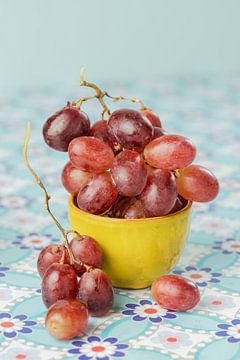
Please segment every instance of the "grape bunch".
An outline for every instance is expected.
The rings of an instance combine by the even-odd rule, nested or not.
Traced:
[[[196,154],[196,148],[190,140],[182,135],[170,134],[163,129],[160,119],[153,111],[142,106],[139,111],[132,109],[118,109],[111,114],[109,110],[107,120],[101,119],[90,127],[90,121],[87,115],[72,102],[49,118],[43,126],[43,135],[47,144],[56,150],[68,151],[69,161],[64,167],[62,173],[62,182],[67,191],[74,196],[75,202],[80,209],[91,214],[127,219],[154,217],[168,215],[180,210],[190,201],[205,202],[213,200],[218,195],[219,185],[217,179],[209,170],[199,165],[192,164]],[[103,96],[110,96],[104,91]],[[122,96],[114,99],[124,99]]]
[[[184,208],[190,201],[205,202],[213,200],[218,195],[219,185],[217,179],[208,169],[192,163],[196,155],[196,148],[190,140],[182,135],[170,134],[163,128],[159,117],[136,98],[113,97],[93,84],[81,79],[80,85],[93,88],[97,94],[72,102],[68,102],[66,106],[50,117],[43,126],[43,137],[48,145],[58,151],[68,152],[69,160],[62,170],[62,183],[66,190],[73,195],[75,203],[81,210],[92,214],[125,219],[138,219],[172,214]],[[62,244],[47,246],[40,252],[37,263],[38,271],[42,279],[42,299],[48,310],[45,323],[51,335],[60,340],[66,340],[83,335],[88,323],[89,316],[104,316],[112,307],[114,299],[113,287],[107,274],[101,269],[103,262],[103,253],[96,240],[86,235],[81,235],[73,230],[65,231],[50,210],[49,203],[50,197],[46,189],[27,159],[27,146],[30,134],[29,129],[24,146],[24,162],[45,194],[45,207],[65,239]],[[193,308],[199,302],[200,294],[197,285],[178,275],[163,275],[156,279],[151,288],[153,298],[160,306],[173,311],[186,311]],[[82,103],[97,97],[103,109],[101,119],[91,126],[89,118],[81,109]],[[105,96],[115,101],[126,100],[140,104],[140,110],[128,109],[118,109],[111,114],[104,100]],[[75,234],[72,240],[68,241],[69,233]]]
[[[113,287],[110,280],[105,272],[101,270],[103,259],[101,248],[95,240],[88,236],[82,236],[78,235],[71,240],[69,246],[62,245],[50,245],[46,247],[39,253],[37,265],[38,271],[42,279],[42,299],[47,308],[49,308],[46,318],[46,326],[51,334],[59,340],[65,340],[82,335],[88,323],[89,314],[93,316],[101,316],[106,314],[112,307],[114,299]]]

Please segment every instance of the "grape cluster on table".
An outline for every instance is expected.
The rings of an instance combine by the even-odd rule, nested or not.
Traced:
[[[186,206],[189,201],[207,202],[214,199],[217,195],[219,187],[216,177],[204,167],[192,164],[196,154],[196,148],[190,140],[182,135],[168,134],[162,127],[160,119],[153,111],[145,108],[141,110],[123,109],[114,111],[107,120],[102,119],[91,126],[88,116],[73,103],[69,103],[64,108],[56,113],[47,120],[43,128],[43,135],[46,143],[55,150],[69,152],[69,161],[64,167],[62,173],[62,182],[67,191],[73,195],[75,204],[82,210],[93,214],[117,218],[134,219],[163,216],[177,212]],[[50,245],[41,251],[38,258],[38,271],[42,278],[42,297],[46,307],[50,307],[46,317],[46,325],[50,333],[55,337],[62,340],[70,339],[83,334],[87,326],[89,314],[93,316],[104,316],[112,307],[114,299],[113,287],[107,275],[101,268],[103,260],[102,252],[96,240],[86,235],[77,234],[69,244]],[[185,311],[192,308],[198,303],[200,296],[197,285],[177,275],[165,275],[160,277],[152,284],[152,297],[159,305],[172,311]]]
[[[112,307],[114,299],[113,287],[110,280],[105,272],[101,270],[103,259],[101,248],[95,240],[88,236],[84,236],[77,235],[70,242],[70,251],[76,261],[81,263],[71,262],[68,249],[65,245],[50,245],[46,247],[39,253],[37,265],[38,271],[42,279],[42,298],[44,303],[49,310],[46,317],[46,325],[49,331],[52,335],[60,340],[70,339],[76,336],[82,335],[87,325],[89,315],[96,316],[101,316],[106,314]]]
[[[219,187],[216,177],[207,169],[199,165],[193,165],[192,163],[196,155],[196,148],[190,140],[182,135],[168,134],[162,127],[160,119],[155,113],[148,109],[138,111],[131,109],[122,109],[114,111],[107,120],[100,120],[90,127],[90,120],[86,114],[69,103],[66,107],[49,118],[44,125],[43,130],[44,139],[49,146],[60,151],[68,151],[70,161],[64,167],[62,173],[62,182],[67,191],[74,195],[76,205],[82,210],[97,215],[103,215],[118,218],[142,218],[162,216],[178,211],[184,207],[188,201],[206,202],[212,200],[217,196]]]
[[[46,316],[45,324],[50,334],[59,340],[69,340],[77,336],[83,336],[88,324],[89,316],[102,316],[108,313],[112,308],[114,301],[114,291],[110,280],[106,273],[101,269],[103,258],[101,249],[96,241],[87,235],[74,237],[70,243],[70,248],[74,258],[84,264],[88,264],[87,268],[82,265],[71,263],[68,250],[64,245],[50,245],[46,247],[39,253],[37,266],[39,274],[42,278],[42,298],[45,305],[49,309]],[[186,311],[196,306],[200,299],[200,294],[197,285],[190,281],[178,275],[170,275],[159,276],[152,285],[152,297],[160,306],[169,310],[178,311]]]

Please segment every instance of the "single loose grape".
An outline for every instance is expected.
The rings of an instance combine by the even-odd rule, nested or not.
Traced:
[[[91,173],[100,173],[104,171],[109,169],[112,165],[113,160],[114,158],[114,154],[110,146],[98,138],[82,136],[77,138],[73,139],[69,145],[68,151],[69,153],[69,157],[73,165],[78,168],[84,171]]]
[[[190,140],[182,136],[178,135],[164,135],[160,137],[153,140],[145,147],[144,152],[144,156],[147,163],[156,168],[171,170],[179,169],[188,166],[194,159],[196,155],[196,149]]]
[[[74,299],[66,299],[64,300],[59,300],[50,307],[47,313],[45,321],[45,325],[51,335],[59,340],[69,340],[75,337],[79,336],[83,336],[88,323],[88,310],[85,304],[78,300]]]
[[[152,296],[155,302],[160,305],[160,306],[169,310],[184,312],[193,308],[197,305],[200,299],[200,293],[198,288],[196,284],[189,280],[183,277],[176,275],[165,275],[158,277],[152,285],[151,290]]]
[[[204,167],[197,165],[191,165],[179,170],[176,180],[177,185],[177,189],[180,195],[186,199],[191,201],[202,202],[207,202],[213,200],[217,195],[219,191],[219,184],[217,179],[213,173]]]

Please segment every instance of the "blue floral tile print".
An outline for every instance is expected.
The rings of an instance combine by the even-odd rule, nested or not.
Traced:
[[[68,350],[69,353],[79,355],[78,360],[91,360],[89,359],[97,360],[109,360],[114,358],[123,357],[125,356],[125,352],[123,350],[128,348],[127,344],[118,343],[118,339],[114,337],[111,337],[103,339],[97,336],[89,336],[86,341],[75,341],[71,343],[75,348]]]
[[[240,255],[240,241],[238,241],[233,238],[228,238],[223,241],[215,241],[213,248],[213,249],[220,250],[221,250],[223,254],[230,254],[235,253]]]
[[[240,342],[240,319],[235,319],[231,321],[231,324],[219,324],[218,327],[223,330],[216,332],[216,336],[227,337],[227,341],[231,343],[235,343]]]
[[[27,334],[32,332],[32,331],[31,327],[36,325],[35,321],[28,320],[27,316],[23,314],[14,316],[7,312],[5,312],[0,313],[0,334],[1,334],[6,338],[12,338],[16,337],[18,333],[22,333]]]
[[[18,235],[16,239],[13,242],[14,245],[18,245],[20,249],[25,249],[32,248],[36,250],[40,250],[44,247],[51,244],[52,243],[58,243],[59,241],[60,240],[54,237],[50,234],[40,234],[33,232],[26,235]]]
[[[5,274],[7,270],[8,272],[9,268],[10,267],[2,266],[2,265],[1,261],[0,263],[0,277],[3,277],[7,274]]]
[[[147,319],[151,321],[153,323],[159,323],[164,319],[162,318],[167,318],[171,319],[176,318],[176,314],[171,311],[162,308],[155,304],[150,300],[140,300],[138,304],[132,303],[127,304],[125,305],[128,309],[121,312],[125,315],[131,316],[133,321],[142,321]]]
[[[177,269],[172,272],[175,274],[177,274],[190,279],[195,282],[198,286],[203,287],[207,286],[209,282],[210,283],[216,283],[220,282],[220,281],[219,277],[223,274],[216,272],[210,272],[213,270],[209,267],[197,269],[196,267],[192,266],[188,266],[183,270],[179,270]]]

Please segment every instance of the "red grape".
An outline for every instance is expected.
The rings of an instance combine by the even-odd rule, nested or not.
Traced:
[[[70,243],[70,247],[74,256],[76,260],[79,260],[86,264],[95,268],[101,268],[103,259],[102,258],[102,251],[96,240],[95,240],[89,236],[84,235],[80,237],[79,236],[72,239]],[[78,275],[80,276],[86,271],[84,266],[82,266],[78,264],[74,264],[73,267]]]
[[[144,218],[148,217],[148,212],[145,210],[141,201],[134,197],[130,198],[131,197],[126,197],[119,199],[119,200],[115,205],[112,211],[112,216],[116,218],[122,218],[133,219]]]
[[[182,168],[190,164],[194,159],[196,155],[196,149],[190,140],[182,136],[178,135],[164,135],[159,138],[153,140],[145,147],[144,152],[144,156],[146,161],[152,166],[156,168],[160,168],[168,170],[173,170],[177,169]]]
[[[160,119],[154,112],[149,109],[146,109],[141,111],[145,116],[151,123],[154,127],[161,127],[161,123]]]
[[[43,248],[39,254],[37,264],[37,268],[40,275],[42,278],[48,267],[54,263],[59,263],[62,259],[64,263],[68,264],[69,262],[69,256],[67,250],[64,245],[48,245],[47,247]],[[64,259],[63,256],[63,251],[64,253]]]
[[[81,112],[84,116],[82,120],[84,132],[83,136],[84,135],[86,136],[89,135],[90,127],[91,125],[90,120],[86,113],[82,111]]]
[[[114,136],[119,144],[127,148],[135,150],[136,149],[143,148],[152,138],[153,132],[153,128],[151,124],[141,112],[135,110],[129,109],[121,109],[113,112],[108,121],[108,129],[110,133]]]
[[[191,201],[202,202],[207,202],[213,200],[217,195],[219,191],[219,184],[217,179],[214,174],[207,169],[201,166],[197,165],[191,165],[185,168],[180,169],[178,175],[176,179],[177,187],[179,194],[185,198]]]
[[[46,271],[43,277],[42,284],[42,295],[43,301],[48,308],[58,300],[72,298],[72,299],[76,298],[77,293],[78,289],[78,284],[76,272],[74,270],[71,265],[67,264],[53,263]]]
[[[81,277],[79,282],[79,286],[77,298],[86,304],[88,308],[90,314],[94,316],[101,316],[106,314],[112,307],[114,299],[113,287],[106,273],[99,269],[94,269],[89,272],[85,272]]]
[[[119,153],[115,158],[111,170],[111,175],[114,183],[119,194],[126,196],[134,196],[139,195],[142,191],[146,183],[147,179],[147,173],[144,162],[140,155],[136,152],[131,150],[126,150]]]
[[[179,198],[179,196],[176,200],[174,205],[170,212],[167,214],[171,214],[176,212],[182,209],[184,206],[182,202]]]
[[[112,164],[114,158],[114,154],[110,146],[99,139],[94,137],[80,137],[73,139],[69,145],[68,152],[69,150],[69,156],[71,161],[74,166],[82,170],[82,171],[86,171],[92,173],[100,173],[110,168]]]
[[[179,194],[178,193],[178,197],[181,202],[182,202],[183,206],[183,207],[187,206],[188,202],[188,200],[183,197]]]
[[[152,140],[153,140],[167,134],[167,132],[163,129],[158,127],[155,127],[153,128],[154,132],[153,130],[153,135]]]
[[[43,136],[45,141],[48,145],[56,150],[67,152],[68,146],[71,140],[77,137],[85,135],[88,133],[90,127],[90,123],[89,119],[85,113],[81,112],[77,109],[69,105],[59,111],[50,117],[45,123],[43,127]]]
[[[145,209],[141,200],[136,199],[136,201],[123,211],[123,218],[130,219],[139,219],[148,217],[149,215],[146,209]]]
[[[145,209],[153,216],[157,216],[166,215],[171,210],[175,203],[177,196],[175,176],[168,170],[156,169],[148,176],[147,183],[141,195],[141,200]]]
[[[112,183],[111,178],[109,173],[103,173],[101,174],[97,174],[90,178],[80,190],[77,197],[77,203],[79,208],[87,212],[94,214],[102,214],[108,210],[114,203],[118,195],[117,191]]]
[[[120,197],[116,202],[110,212],[111,216],[115,218],[123,218],[123,211],[134,203],[136,199],[135,197]]]
[[[146,166],[148,176],[150,174],[155,170],[156,170],[156,169],[147,164],[145,164]]]
[[[165,309],[176,311],[186,311],[191,309],[197,305],[200,299],[200,293],[198,288],[196,284],[189,280],[177,275],[163,275],[156,279],[151,288],[152,296],[155,302]]]
[[[59,300],[51,306],[47,313],[45,321],[45,325],[51,335],[59,340],[69,340],[75,337],[83,335],[88,323],[88,310],[85,304],[78,300],[74,299],[68,299],[64,300]]]
[[[68,162],[63,169],[61,178],[62,182],[63,185],[68,192],[72,194],[77,194],[81,188],[85,183],[85,182],[93,175],[89,173],[81,170],[73,166],[71,162]]]
[[[117,142],[114,136],[108,131],[107,122],[106,120],[98,120],[91,128],[89,134],[89,136],[95,137],[109,144],[114,151],[114,147],[117,146]]]

